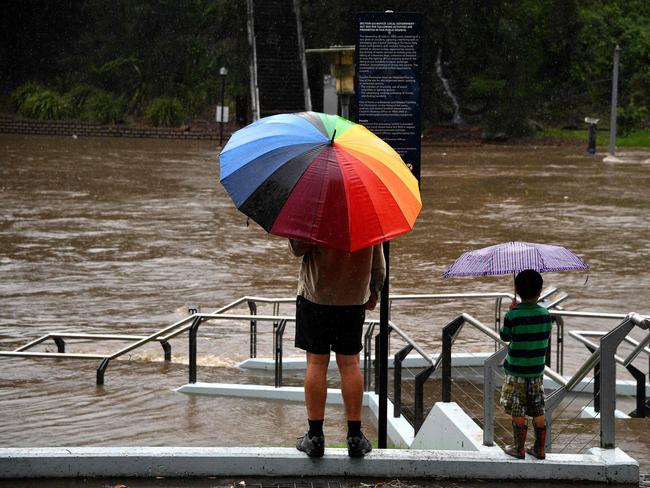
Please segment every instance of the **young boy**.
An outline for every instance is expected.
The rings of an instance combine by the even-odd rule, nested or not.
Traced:
[[[539,459],[544,459],[546,434],[545,419],[545,402],[543,380],[545,361],[552,325],[550,314],[545,308],[537,304],[543,285],[542,276],[536,271],[528,269],[518,273],[515,279],[515,289],[522,301],[506,313],[500,332],[501,339],[509,343],[507,355],[503,367],[506,374],[501,396],[501,403],[511,416],[514,433],[514,445],[506,446],[505,453],[522,460],[526,452]],[[525,442],[527,431],[526,415],[532,416],[535,433],[535,445],[525,449]]]

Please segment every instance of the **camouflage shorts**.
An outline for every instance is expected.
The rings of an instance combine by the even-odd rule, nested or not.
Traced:
[[[543,377],[529,378],[514,377],[506,375],[502,389],[500,402],[507,413],[513,416],[523,416],[527,415],[533,417],[544,415],[545,411],[545,398],[543,384]]]

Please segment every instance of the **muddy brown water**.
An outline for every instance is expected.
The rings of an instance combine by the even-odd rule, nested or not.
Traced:
[[[121,333],[145,335],[185,317],[187,304],[198,304],[208,312],[245,295],[289,298],[294,293],[299,262],[289,254],[285,240],[270,236],[236,210],[218,181],[218,148],[215,143],[124,139],[80,139],[0,135],[0,350],[11,350],[47,332]],[[650,162],[641,156],[631,163],[604,164],[601,155],[587,156],[581,147],[523,147],[489,146],[468,148],[425,148],[422,165],[423,210],[413,232],[394,241],[391,247],[391,290],[392,294],[511,291],[512,276],[444,279],[440,275],[463,251],[510,240],[554,243],[568,246],[590,263],[591,271],[545,274],[546,283],[569,293],[565,309],[610,312],[650,312]],[[14,446],[106,445],[291,445],[303,428],[304,408],[301,404],[181,395],[172,390],[187,381],[187,335],[172,340],[174,362],[165,364],[158,344],[134,351],[108,367],[105,387],[95,387],[96,361],[0,358],[0,444]],[[234,366],[250,353],[246,322],[202,324],[199,335],[199,380],[273,384],[271,373],[242,371]],[[457,300],[446,302],[395,302],[392,319],[427,351],[439,352],[440,328],[465,310],[489,325],[493,324],[493,300]],[[564,373],[571,374],[587,357],[585,348],[567,336]],[[344,442],[343,411],[335,406],[328,410],[329,443]],[[459,339],[459,350],[490,351],[492,346],[476,332],[465,328]],[[566,329],[608,330],[618,322],[610,320],[566,319]],[[125,343],[69,343],[69,351],[106,353],[120,349]],[[270,325],[259,324],[258,356],[272,356]],[[297,356],[289,329],[285,337],[285,356]],[[300,384],[300,375],[284,373],[288,384]],[[35,350],[56,350],[53,344],[44,344]],[[636,362],[647,373],[647,357]],[[292,307],[285,304],[280,311],[291,315]],[[367,418],[367,430],[374,435],[371,419]],[[619,370],[620,379],[631,379]]]

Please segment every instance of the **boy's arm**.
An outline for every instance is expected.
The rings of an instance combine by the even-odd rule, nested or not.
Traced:
[[[500,329],[500,339],[506,342],[510,342],[512,338],[512,323],[510,319],[506,313],[503,324]]]

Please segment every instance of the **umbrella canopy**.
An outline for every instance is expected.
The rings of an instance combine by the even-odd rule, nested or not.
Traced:
[[[588,265],[578,256],[568,249],[562,246],[513,241],[463,253],[444,273],[443,277],[460,276],[475,276],[513,274],[526,269],[532,269],[540,272],[550,272],[583,269],[587,269]]]
[[[220,154],[220,180],[233,200],[237,208],[272,234],[322,245],[350,252],[394,238],[411,230],[422,206],[417,181],[398,154],[386,143],[364,127],[340,117],[313,112],[268,116],[234,133]]]

